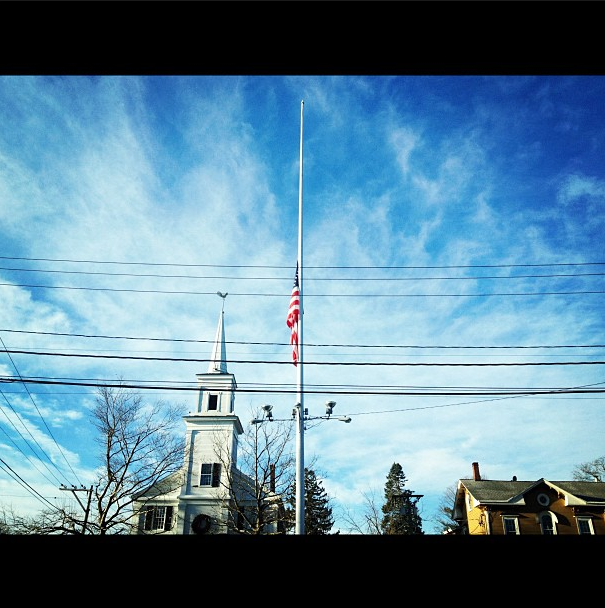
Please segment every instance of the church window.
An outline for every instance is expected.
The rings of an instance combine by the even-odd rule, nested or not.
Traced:
[[[169,530],[172,526],[173,506],[153,506],[145,509],[145,519],[144,528],[146,531],[157,530]]]
[[[218,395],[214,394],[209,394],[208,399],[208,410],[217,410],[218,408]]]
[[[200,486],[213,487],[219,487],[220,473],[220,463],[204,463],[201,467]]]

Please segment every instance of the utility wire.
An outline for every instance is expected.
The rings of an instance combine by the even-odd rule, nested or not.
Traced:
[[[558,295],[578,295],[601,294],[605,293],[603,290],[579,290],[581,291],[529,292],[524,292],[459,294],[432,293],[426,294],[334,294],[312,294],[306,293],[305,298],[321,297],[354,298],[358,297],[373,298],[387,298],[392,297],[396,298],[419,297],[482,297],[505,296],[535,296]],[[216,291],[208,292],[203,292],[176,290],[139,289],[119,288],[106,288],[71,286],[23,284],[13,283],[0,283],[0,286],[45,289],[57,289],[114,292],[139,293],[149,293],[175,295],[216,295]],[[288,296],[284,293],[257,293],[235,292],[230,291],[229,295],[235,296],[258,297],[276,297],[283,298]]]
[[[605,265],[605,262],[566,262],[562,263],[518,264],[473,265],[409,266],[313,266],[305,265],[305,269],[445,269],[468,268],[519,268],[542,267],[575,266]],[[32,261],[43,261],[77,263],[111,264],[120,265],[147,266],[190,267],[233,268],[257,268],[290,269],[290,266],[264,265],[237,265],[203,264],[164,263],[85,260],[46,258],[33,258],[10,256],[0,256],[0,259]]]
[[[373,411],[349,414],[353,416],[362,415],[371,415],[391,413],[413,411],[420,410],[441,408],[458,406],[459,405],[470,405],[487,402],[498,401],[508,399],[513,399],[522,397],[525,394],[517,394],[513,395],[509,395],[487,399],[458,402],[446,404],[441,404],[430,406],[423,406],[397,409],[393,410]],[[583,385],[573,388],[575,389],[586,388],[591,386],[595,386],[605,384],[605,383],[601,382],[596,384]],[[555,393],[559,391],[563,393],[573,389],[559,389],[554,391]]]
[[[54,510],[58,510],[56,506],[51,503],[20,476],[11,468],[9,464],[5,462],[1,457],[0,462],[2,467],[8,474],[24,488],[32,494],[36,498],[40,501],[50,506]]]
[[[311,389],[321,389],[325,391],[346,389],[369,390],[379,390],[379,394],[389,394],[395,390],[436,391],[449,390],[464,390],[473,392],[492,391],[499,391],[504,392],[512,390],[525,392],[534,390],[549,391],[565,390],[561,387],[513,387],[491,386],[407,385],[386,385],[342,384],[325,384],[307,383],[304,385]],[[150,384],[159,385],[157,389],[171,391],[174,387],[178,390],[185,390],[183,387],[191,387],[186,390],[200,390],[197,383],[184,381],[167,381],[120,378],[121,382],[139,386],[145,386]],[[65,381],[69,383],[92,383],[96,386],[104,386],[114,383],[116,379],[32,376],[27,380],[32,381],[43,381],[47,380],[52,382]],[[292,389],[296,386],[292,383],[239,383],[236,392],[244,392],[249,389],[276,390],[283,388]],[[12,381],[16,382],[21,380],[8,376],[0,377],[0,382],[10,385]],[[605,383],[601,382],[589,386],[598,386]],[[439,392],[423,394],[440,394]]]
[[[573,361],[551,362],[508,362],[486,363],[464,363],[398,362],[337,362],[305,361],[304,365],[331,366],[383,366],[398,367],[402,366],[409,367],[421,366],[440,367],[489,367],[512,366],[552,366],[575,365],[604,365],[605,361]],[[135,360],[183,362],[208,363],[214,359],[205,358],[161,357],[139,356],[111,355],[53,352],[45,352],[25,350],[4,350],[8,353],[41,356],[49,356],[104,359]],[[292,365],[292,361],[248,360],[226,359],[225,363],[236,364],[257,364]]]
[[[497,279],[546,278],[567,278],[605,276],[605,273],[584,273],[562,274],[531,274],[527,275],[463,276],[446,277],[442,276],[430,277],[317,277],[305,275],[306,281],[354,282],[359,281],[416,281],[439,280],[464,280]],[[88,271],[66,270],[40,269],[5,267],[0,267],[0,270],[16,272],[30,272],[62,274],[71,274],[97,276],[154,278],[203,279],[257,280],[289,281],[291,277],[228,276],[220,275],[205,276],[146,273],[131,273]]]
[[[540,349],[563,348],[604,348],[605,344],[573,345],[530,345],[478,346],[431,345],[394,345],[376,344],[372,345],[360,344],[341,344],[309,343],[305,342],[303,346],[314,347],[366,348],[396,348],[419,349]],[[19,330],[0,328],[0,332],[21,333],[28,334],[94,338],[173,342],[198,343],[202,344],[215,342],[215,339],[209,340],[165,338],[122,336],[118,336],[91,334],[79,334],[54,332]],[[287,342],[263,342],[231,341],[225,340],[225,344],[252,345],[279,346],[289,346]]]
[[[36,452],[27,439],[23,435],[6,413],[3,408],[1,408],[5,417],[17,433],[27,445],[32,452],[45,467],[49,473],[53,476],[57,483],[61,482],[48,467],[44,461]],[[15,415],[15,416],[21,423],[45,456],[48,457],[37,441],[33,436],[20,415],[18,415],[6,397],[4,391],[0,391],[3,397]],[[10,436],[4,428],[0,427],[0,430],[2,430],[18,451],[22,453],[38,471],[42,475],[51,483],[54,483],[40,471],[30,458]]]
[[[313,388],[357,388],[388,389],[430,389],[434,390],[441,389],[493,390],[508,390],[512,388],[504,386],[442,385],[422,385],[362,384],[341,384],[305,383],[305,386]],[[199,389],[197,382],[176,380],[153,380],[125,378],[120,377],[121,382],[146,384],[144,383],[161,384],[169,391],[173,386],[191,386]],[[94,378],[43,376],[29,376],[30,380],[60,380],[84,382],[109,383],[115,382],[115,378],[110,379],[102,378]],[[295,383],[285,383],[237,382],[238,389],[247,387],[267,388],[278,387],[294,388]],[[563,387],[534,387],[512,387],[516,390],[534,390],[538,388],[545,390],[559,390]],[[10,376],[0,376],[0,380],[12,380],[16,382],[21,380]],[[596,385],[605,384],[604,382],[594,384]]]
[[[32,403],[50,436],[61,454],[67,465],[76,478],[77,480],[77,475],[71,466],[64,453],[49,427],[28,389],[25,383],[24,386]],[[21,375],[18,369],[4,343],[0,335],[0,341],[12,364],[20,379]],[[36,443],[54,467],[60,472],[58,468],[52,460],[36,441]]]
[[[521,389],[492,390],[470,391],[459,390],[453,391],[437,391],[433,392],[419,391],[369,391],[324,389],[318,390],[304,389],[303,392],[307,394],[336,394],[398,396],[398,395],[419,396],[470,395],[478,396],[510,394],[529,395],[572,394],[592,393],[597,394],[605,393],[605,389]],[[123,382],[92,382],[37,379],[32,378],[14,379],[6,377],[0,377],[0,383],[10,384],[14,382],[19,382],[31,384],[77,386],[83,386],[156,390],[166,391],[167,387],[147,384],[127,384]],[[285,394],[296,393],[298,389],[256,388],[241,388],[235,389],[220,389],[226,392],[271,394]],[[172,386],[171,391],[199,391],[199,387],[183,386]]]

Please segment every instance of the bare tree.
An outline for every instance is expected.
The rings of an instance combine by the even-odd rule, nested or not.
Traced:
[[[162,493],[180,487],[182,483],[181,473],[185,447],[185,441],[178,429],[182,422],[185,406],[158,401],[151,405],[145,404],[139,394],[123,388],[100,387],[97,399],[97,404],[92,414],[93,422],[100,434],[98,441],[102,448],[100,473],[93,495],[94,513],[87,527],[90,531],[100,534],[130,532],[131,525],[132,504],[136,496],[153,488]]]
[[[592,461],[579,464],[575,466],[572,472],[573,479],[577,481],[598,481],[600,482],[605,480],[605,457],[602,456]]]
[[[215,454],[227,474],[223,486],[223,510],[228,513],[227,521],[221,523],[232,531],[249,535],[282,534],[286,531],[287,518],[284,510],[283,497],[292,483],[295,470],[294,465],[295,457],[291,448],[293,426],[290,421],[270,421],[266,418],[262,423],[250,424],[239,440],[237,462],[233,462],[228,445],[217,436],[214,441]],[[253,419],[259,420],[261,413],[257,412]]]
[[[457,482],[455,482],[447,487],[440,501],[435,515],[431,519],[439,533],[446,534],[462,534],[462,529],[459,523],[453,519],[454,505],[457,489]]]
[[[342,516],[342,520],[348,525],[348,532],[353,534],[376,535],[382,535],[381,527],[382,513],[381,507],[376,496],[376,490],[373,489],[368,492],[361,492],[364,499],[363,511],[360,516],[353,514],[348,509]]]
[[[158,401],[151,405],[144,403],[140,395],[121,386],[115,387],[100,387],[90,419],[100,434],[95,440],[100,445],[98,476],[88,491],[89,495],[83,512],[74,512],[73,507],[42,511],[39,515],[27,518],[13,517],[11,521],[11,533],[26,534],[118,534],[129,533],[135,524],[132,519],[132,506],[136,495],[153,490],[156,494],[180,487],[182,483],[182,465],[185,447],[185,441],[177,431],[177,425],[181,425],[185,406]]]
[[[17,513],[12,508],[8,508],[3,507],[0,512],[0,534],[21,535],[33,535],[38,534],[42,535],[77,534],[81,531],[76,526],[79,515],[73,507],[64,507],[48,508],[34,515],[24,516]]]

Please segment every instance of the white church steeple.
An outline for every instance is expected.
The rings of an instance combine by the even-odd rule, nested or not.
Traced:
[[[225,345],[224,322],[224,299],[227,295],[227,293],[221,295],[221,291],[216,293],[223,298],[223,308],[220,313],[215,340],[210,362],[208,369],[208,373],[227,373],[226,352]]]
[[[207,372],[197,374],[199,394],[196,414],[205,416],[232,415],[234,410],[236,383],[234,376],[228,372],[225,341],[224,308],[226,293],[216,292],[223,299],[221,311],[219,315],[214,344]]]
[[[183,484],[178,499],[178,513],[175,534],[198,534],[207,532],[205,527],[200,531],[199,522],[228,521],[228,513],[224,512],[225,499],[224,492],[231,467],[237,465],[238,438],[244,431],[240,420],[234,412],[236,384],[234,375],[227,372],[224,321],[224,302],[227,294],[217,293],[223,300],[223,308],[220,313],[210,364],[207,373],[196,373],[199,393],[196,410],[183,418],[186,424],[186,443]],[[215,524],[210,533],[218,533],[225,530]]]

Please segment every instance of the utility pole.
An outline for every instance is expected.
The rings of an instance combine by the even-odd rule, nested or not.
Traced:
[[[78,502],[84,511],[85,515],[83,524],[82,529],[82,534],[86,533],[92,495],[93,488],[92,484],[89,489],[88,489],[83,486],[79,488],[74,487],[73,485],[70,489],[62,484],[59,489],[62,490],[71,491]],[[77,492],[87,492],[88,494],[87,504],[85,508],[76,493]]]

